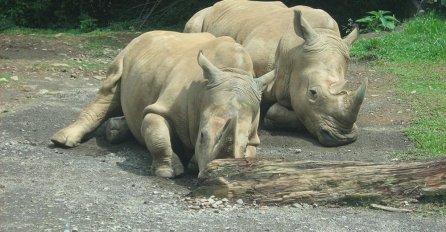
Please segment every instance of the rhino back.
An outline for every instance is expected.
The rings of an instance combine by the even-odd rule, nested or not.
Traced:
[[[204,43],[211,40],[216,37],[209,34],[185,34],[173,32],[157,31],[153,31],[142,35],[132,41],[124,50],[123,63],[123,74],[121,78],[121,98],[122,108],[130,129],[134,136],[141,142],[140,127],[144,116],[143,112],[146,107],[158,103],[154,109],[160,114],[169,114],[170,109],[177,99],[187,99],[181,97],[192,82],[201,80],[201,70],[196,62],[196,58],[200,44]],[[180,65],[189,67],[179,74]],[[176,111],[181,111],[184,109],[180,108]],[[162,98],[163,102],[158,101]]]
[[[228,37],[217,38],[207,33],[197,33],[187,34],[172,32],[153,32],[147,34],[130,49],[124,59],[124,73],[121,85],[121,99],[123,111],[133,135],[141,142],[140,127],[145,114],[154,113],[164,116],[171,124],[172,128],[183,144],[190,148],[195,144],[200,118],[202,95],[207,86],[201,69],[197,62],[197,57],[199,50],[203,50],[204,54],[218,67],[233,67],[242,69],[252,73],[252,64],[248,54],[232,39]]]
[[[318,29],[339,34],[336,22],[324,11],[304,6],[298,6],[291,8],[286,7],[283,3],[279,2],[234,1],[222,1],[217,3],[209,9],[203,23],[202,31],[209,32],[216,36],[220,36],[224,35],[232,37],[239,43],[243,45],[250,55],[253,61],[256,76],[262,75],[270,71],[274,68],[276,50],[280,40],[287,33],[294,33],[294,10],[300,10],[304,16],[309,18],[310,25]]]

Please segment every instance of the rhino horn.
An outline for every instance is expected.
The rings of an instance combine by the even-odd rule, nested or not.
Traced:
[[[216,155],[215,159],[226,158],[239,158],[240,154],[235,154],[239,151],[236,149],[237,125],[238,117],[236,114],[236,116],[228,120],[223,128],[221,132],[221,135],[215,146],[214,150],[214,154]]]
[[[356,122],[356,120],[359,110],[364,99],[368,83],[368,79],[366,76],[362,82],[362,83],[355,93],[352,97],[352,102],[350,111],[352,118],[354,118]]]
[[[255,82],[258,87],[259,90],[262,91],[275,79],[275,70],[273,70],[263,75],[262,76],[255,79]]]
[[[355,26],[355,27],[348,35],[343,38],[343,40],[350,48],[351,46],[352,45],[354,41],[356,41],[359,35],[359,30],[357,26]]]
[[[302,12],[299,10],[294,10],[295,17],[294,20],[294,27],[297,34],[298,34],[299,29],[299,27],[302,32],[302,35],[306,43],[311,44],[317,41],[319,37],[317,33],[305,19],[302,15]]]
[[[202,50],[200,50],[198,56],[197,61],[198,59],[198,63],[203,70],[204,74],[204,76],[209,82],[214,83],[218,82],[219,73],[221,72],[218,68],[209,61],[203,53]]]

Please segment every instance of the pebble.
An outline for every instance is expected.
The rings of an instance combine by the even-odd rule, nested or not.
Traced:
[[[236,202],[237,204],[242,205],[244,203],[242,199],[238,199]]]
[[[302,149],[295,149],[295,153],[301,153],[302,151]]]
[[[11,80],[18,81],[19,80],[18,76],[14,76],[10,77]]]
[[[303,206],[302,205],[298,203],[294,203],[292,206],[292,207],[300,209],[303,209]]]

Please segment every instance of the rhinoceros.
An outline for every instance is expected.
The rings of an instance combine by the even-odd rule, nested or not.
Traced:
[[[99,125],[112,116],[123,115],[128,128],[137,140],[148,148],[153,158],[151,171],[157,176],[171,178],[179,175],[185,171],[180,159],[188,154],[175,154],[171,141],[178,140],[178,144],[187,150],[193,151],[200,171],[204,169],[207,163],[216,158],[233,158],[254,157],[260,141],[257,132],[259,120],[260,102],[262,91],[275,78],[272,72],[254,80],[253,64],[248,53],[230,37],[215,37],[208,33],[193,33],[189,34],[164,31],[153,31],[141,35],[130,42],[113,61],[95,99],[82,111],[75,122],[54,134],[50,140],[57,145],[72,147],[77,146],[86,134],[95,130]],[[121,128],[109,128],[118,130]]]
[[[228,0],[219,2],[196,13],[186,24],[184,32],[209,32],[216,36],[229,36],[233,38],[245,48],[252,58],[256,75],[260,76],[274,69],[276,79],[263,93],[262,105],[265,105],[267,110],[263,122],[265,128],[278,129],[306,130],[316,137],[323,146],[337,146],[351,143],[357,139],[358,133],[356,122],[359,110],[364,98],[368,80],[364,79],[360,87],[355,91],[344,91],[345,76],[349,60],[349,51],[351,44],[358,38],[358,32],[356,28],[342,40],[338,26],[335,20],[325,11],[304,6],[297,6],[289,8],[280,2],[261,2],[237,0]]]

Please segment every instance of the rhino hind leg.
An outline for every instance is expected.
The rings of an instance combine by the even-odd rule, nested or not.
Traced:
[[[142,135],[146,144],[153,158],[152,165],[151,169],[153,174],[160,177],[169,178],[173,178],[180,175],[184,172],[184,167],[179,158],[172,150],[171,137],[171,129],[167,120],[160,115],[148,113],[144,118],[141,129]]]
[[[297,117],[295,112],[286,108],[278,103],[274,103],[268,110],[264,118],[263,126],[267,129],[274,130],[288,130],[299,131],[305,129],[303,125]]]
[[[128,126],[124,116],[120,116],[122,117],[118,117],[110,118],[107,124],[106,129],[106,138],[110,143],[115,144],[123,142],[127,140],[131,135],[131,133]]]
[[[85,135],[93,131],[110,117],[122,114],[121,106],[119,96],[119,86],[115,86],[110,89],[103,87],[100,89],[95,99],[86,107],[82,111],[74,123],[58,131],[51,137],[51,141],[56,145],[66,147],[73,147],[77,146]]]

